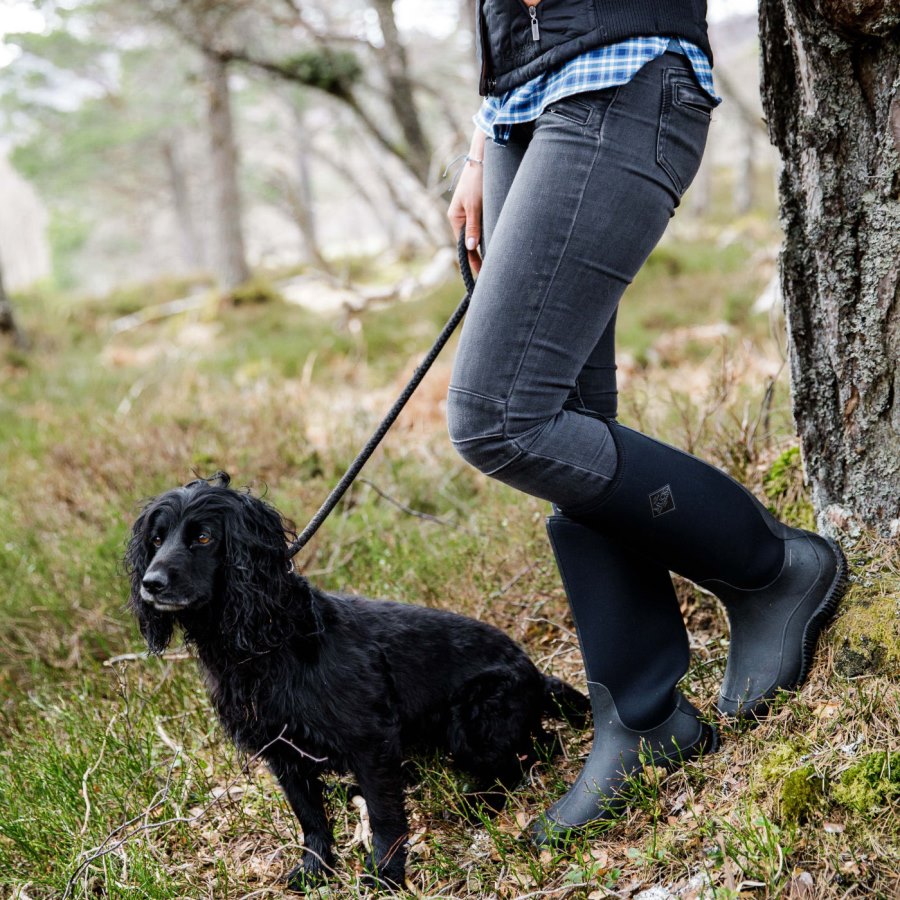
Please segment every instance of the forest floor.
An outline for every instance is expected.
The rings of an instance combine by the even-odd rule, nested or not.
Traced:
[[[302,835],[272,779],[260,764],[242,758],[222,736],[194,663],[179,646],[161,659],[147,659],[124,604],[127,591],[121,560],[128,528],[145,497],[220,468],[267,498],[302,527],[385,410],[461,294],[457,284],[390,308],[330,320],[262,293],[254,304],[217,302],[115,335],[109,326],[120,315],[183,295],[184,284],[142,285],[100,300],[33,293],[15,298],[33,349],[0,351],[0,897],[238,898],[280,896],[279,881],[301,854]],[[768,719],[754,729],[722,725],[721,752],[672,774],[648,769],[637,780],[635,806],[612,830],[583,837],[563,852],[533,851],[520,838],[522,827],[565,790],[590,746],[590,731],[561,730],[565,756],[535,766],[501,815],[474,825],[463,816],[464,776],[434,759],[420,760],[407,800],[412,823],[409,896],[460,898],[900,898],[900,702],[898,646],[900,560],[895,549],[867,534],[843,537],[853,574],[849,597],[825,637],[809,682],[800,692],[780,698]],[[540,667],[583,687],[577,642],[544,530],[547,506],[479,475],[456,456],[446,436],[443,400],[451,362],[447,351],[341,506],[297,562],[318,586],[460,611],[494,623],[523,644]],[[619,320],[621,419],[722,465],[791,523],[809,526],[813,520],[793,433],[778,317],[751,311],[772,274],[777,234],[753,217],[723,229],[712,224],[679,230],[656,252],[627,295]],[[727,650],[727,627],[717,602],[685,582],[677,582],[694,656],[683,690],[711,716]],[[322,897],[356,897],[365,836],[345,781],[329,797],[340,863]],[[364,260],[353,269],[360,281],[369,276]]]

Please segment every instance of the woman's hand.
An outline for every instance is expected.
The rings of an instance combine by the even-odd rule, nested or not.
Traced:
[[[470,266],[476,274],[481,270],[481,258],[477,249],[481,236],[483,197],[483,166],[481,162],[465,161],[449,206],[447,215],[455,238],[458,238],[461,229],[465,227],[466,244]],[[485,135],[477,128],[468,155],[474,160],[483,161]]]

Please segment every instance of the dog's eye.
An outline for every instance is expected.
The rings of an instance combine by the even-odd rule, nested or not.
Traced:
[[[158,535],[153,537],[151,542],[154,547],[157,548],[161,547],[163,541],[161,536]]]
[[[205,545],[210,542],[211,538],[209,534],[205,532],[200,532],[197,536],[196,540],[198,544]]]

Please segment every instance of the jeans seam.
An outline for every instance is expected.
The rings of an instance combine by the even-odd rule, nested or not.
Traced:
[[[614,421],[603,416],[603,420],[607,423],[609,433],[614,445],[616,454],[616,471],[601,495],[583,503],[570,506],[563,510],[564,514],[577,518],[581,516],[589,516],[597,511],[609,501],[616,493],[621,483],[625,467],[628,462],[626,450],[623,443],[616,434],[615,429],[609,425]]]
[[[487,434],[482,434],[468,438],[458,439],[451,438],[451,443],[455,446],[460,446],[485,440],[491,438],[504,438],[503,432],[494,432]]]
[[[468,389],[450,385],[448,388],[448,392],[454,392],[471,396],[501,405],[505,409],[507,401],[501,398],[499,398]]]
[[[482,470],[483,474],[489,477],[493,477],[514,462],[521,458],[525,451],[521,450],[515,442],[516,441],[510,441],[517,449],[517,453],[511,458],[496,468],[489,471]]]
[[[522,448],[515,439],[510,439],[510,443],[517,448],[518,452],[513,459],[517,459],[526,454],[535,458],[558,463],[567,467],[590,475],[596,477],[605,477],[601,473],[568,460],[563,460],[553,456],[546,455],[528,448]],[[514,460],[510,460],[506,465]]]
[[[558,116],[566,121],[581,127],[586,127],[590,122],[593,116],[595,110],[589,104],[576,100],[578,94],[572,94],[561,98],[553,103],[544,108],[543,112]],[[587,112],[586,118],[582,120],[576,118],[572,115],[566,115],[565,112],[560,112],[556,105],[566,100],[570,101],[570,105],[578,107]]]

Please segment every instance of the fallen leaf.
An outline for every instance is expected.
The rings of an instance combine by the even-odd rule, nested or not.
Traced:
[[[785,896],[791,900],[812,900],[815,896],[815,883],[812,875],[808,872],[803,871],[793,876],[787,884]]]

